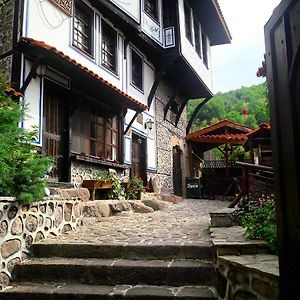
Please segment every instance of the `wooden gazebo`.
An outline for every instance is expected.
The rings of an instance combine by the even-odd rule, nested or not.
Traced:
[[[206,170],[207,179],[215,183],[211,184],[211,189],[217,191],[215,192],[223,195],[232,182],[233,178],[241,175],[241,170],[237,170],[237,168],[233,168],[235,162],[230,161],[229,158],[237,146],[242,146],[247,139],[247,134],[252,131],[249,127],[227,120],[223,120],[205,128],[198,130],[187,135],[186,138],[189,149],[189,158],[190,174],[192,178],[195,174],[195,170],[199,165],[199,161],[203,160],[204,152],[216,148],[223,153],[224,159],[222,160],[204,161],[204,167]],[[225,145],[224,149],[219,147]]]

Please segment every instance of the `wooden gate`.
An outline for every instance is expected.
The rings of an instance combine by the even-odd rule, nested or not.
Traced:
[[[273,13],[271,18],[265,27],[267,80],[270,98],[273,162],[274,167],[277,220],[277,225],[280,247],[279,254],[280,276],[280,299],[299,299],[300,257],[300,155],[300,34],[300,0],[283,0]]]
[[[67,100],[65,92],[63,89],[45,80],[44,90],[43,128],[43,155],[53,158],[53,168],[49,175],[53,178],[59,181],[68,181],[69,167],[69,159],[68,155],[69,151],[68,134],[67,104]]]
[[[182,196],[182,151],[179,146],[175,146],[174,148],[173,146],[173,182],[174,194],[178,196]]]

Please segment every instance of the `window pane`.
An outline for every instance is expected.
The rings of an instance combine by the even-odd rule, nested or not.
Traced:
[[[143,66],[142,68],[143,61],[141,57],[133,50],[132,51],[132,84],[141,90],[143,90]]]
[[[114,132],[112,134],[112,143],[113,145],[117,145],[117,134],[118,133]]]
[[[199,56],[201,57],[201,40],[200,33],[201,35],[200,30],[200,23],[196,21],[195,20],[194,25],[195,42],[195,49]]]
[[[202,46],[203,60],[206,66],[208,66],[208,45],[207,36],[204,32],[203,30],[202,33]]]
[[[104,22],[102,22],[102,49],[101,53],[102,61],[102,65],[112,71],[115,72],[117,71],[117,57],[116,53],[117,47],[117,34],[109,25]]]
[[[157,0],[144,0],[144,9],[146,13],[147,13],[155,19],[158,20],[158,7]]]
[[[77,47],[86,52],[89,54],[92,54],[92,39],[93,17],[93,12],[85,5],[81,3],[77,2],[76,1],[75,7],[75,11],[73,21],[73,44]]]
[[[192,29],[191,25],[192,27],[191,16],[191,10],[185,3],[184,7],[185,19],[185,24],[186,36],[192,43]]]
[[[112,150],[112,160],[116,161],[117,159],[117,148],[113,147]]]

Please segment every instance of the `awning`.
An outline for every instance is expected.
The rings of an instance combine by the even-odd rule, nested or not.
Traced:
[[[51,66],[71,78],[71,80],[83,85],[85,92],[88,91],[101,97],[101,100],[106,96],[108,102],[113,102],[130,109],[141,112],[149,108],[145,105],[119,89],[98,75],[54,47],[49,45],[42,41],[38,41],[30,38],[21,37],[19,44],[20,50],[31,57],[37,58],[42,60],[43,64]]]

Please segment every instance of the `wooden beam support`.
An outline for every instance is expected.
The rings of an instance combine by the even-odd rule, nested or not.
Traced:
[[[190,99],[187,99],[183,101],[176,115],[175,124],[176,128],[177,127],[179,120],[185,107],[189,100]]]
[[[177,89],[174,89],[173,93],[170,97],[168,102],[164,109],[164,120],[166,120],[167,113],[173,102],[175,102],[175,98],[177,93]]]
[[[41,58],[38,58],[31,68],[29,73],[26,78],[20,90],[20,93],[23,94],[30,83],[30,82],[36,75],[36,71],[39,65],[41,64],[42,60]]]
[[[158,71],[156,75],[156,77],[149,94],[148,97],[147,103],[149,108],[150,108],[154,96],[158,86],[160,82],[168,70],[169,68],[175,61],[178,57],[178,56],[177,52],[169,57]]]
[[[206,98],[197,106],[192,115],[188,123],[186,131],[186,134],[189,134],[190,131],[193,123],[196,118],[198,113],[202,108],[211,98],[212,97],[208,97]]]
[[[139,113],[140,112],[136,112],[132,119],[127,126],[127,127],[124,132],[124,135],[126,135],[131,126],[137,117]]]

